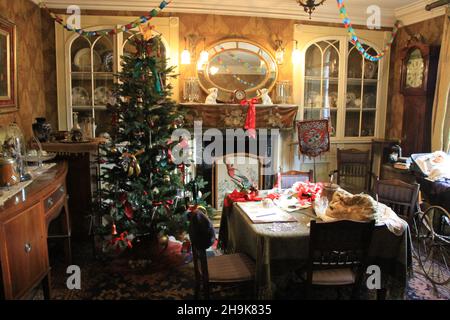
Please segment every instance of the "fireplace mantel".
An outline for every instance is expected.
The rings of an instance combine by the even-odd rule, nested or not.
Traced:
[[[203,121],[202,128],[216,128],[220,129],[231,128],[243,128],[246,118],[248,107],[237,104],[198,104],[185,103],[181,104],[186,112],[186,120],[185,127],[193,127],[195,121]],[[294,105],[256,105],[256,128],[260,129],[264,128],[269,129],[292,129],[297,115],[298,106]]]

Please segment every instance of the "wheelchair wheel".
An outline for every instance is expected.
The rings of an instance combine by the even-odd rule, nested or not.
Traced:
[[[426,277],[433,283],[439,285],[450,283],[450,214],[444,209],[437,206],[431,206],[424,212],[419,215],[417,220],[417,232],[415,242],[416,248],[416,254],[422,269]]]

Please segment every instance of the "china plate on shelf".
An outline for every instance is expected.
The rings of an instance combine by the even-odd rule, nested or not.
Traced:
[[[336,108],[337,106],[337,102],[338,96],[337,92],[332,92],[328,95],[328,99],[329,105],[331,108]]]
[[[105,105],[108,103],[112,93],[110,89],[104,86],[103,86],[96,88],[94,92],[94,99],[95,105]]]
[[[113,70],[113,52],[111,51],[106,51],[102,56],[102,62],[103,70],[107,72],[112,72]]]
[[[354,103],[356,99],[356,94],[352,92],[348,92],[346,98],[346,102],[347,106],[354,104]]]
[[[75,71],[87,72],[91,71],[91,49],[89,48],[83,48],[78,51],[75,55],[74,60],[74,65],[78,70]],[[98,71],[100,68],[102,64],[102,60],[99,54],[95,51],[93,51],[93,60],[92,64],[94,69],[94,71]]]
[[[72,88],[72,105],[75,106],[80,106],[89,105],[89,94],[87,90],[85,88],[81,87],[76,87]]]
[[[364,101],[363,99],[364,104],[364,108],[375,108],[376,106],[376,95],[373,93],[368,93],[364,94]]]
[[[364,63],[364,75],[365,79],[373,79],[376,77],[377,73],[378,65],[376,62],[368,61],[366,60]]]

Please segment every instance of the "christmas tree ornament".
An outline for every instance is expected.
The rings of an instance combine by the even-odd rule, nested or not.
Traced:
[[[170,183],[171,181],[171,179],[169,175],[164,175],[163,180],[165,183]]]
[[[117,229],[115,224],[113,222],[111,234],[113,235],[117,235]]]

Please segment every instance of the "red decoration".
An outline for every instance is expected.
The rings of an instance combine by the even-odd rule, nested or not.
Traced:
[[[258,198],[258,193],[257,191],[253,191],[249,193],[245,192],[240,192],[236,190],[233,191],[233,192],[227,195],[224,200],[224,207],[229,207],[231,206],[233,202],[243,202],[256,201],[260,201],[263,199],[259,197]]]
[[[248,106],[247,115],[244,127],[244,129],[248,130],[249,134],[250,137],[255,139],[256,137],[256,108],[255,104],[258,103],[258,99],[254,98],[253,99],[241,101],[241,105],[244,106]]]
[[[298,200],[301,205],[310,204],[315,201],[315,199],[321,195],[323,187],[322,183],[300,182],[296,182],[293,186],[292,188],[296,193]]]
[[[130,203],[128,202],[126,193],[122,193],[119,197],[119,200],[122,205],[123,205],[125,214],[129,220],[133,219],[134,215],[134,211]]]
[[[132,248],[132,242],[127,238],[128,234],[127,232],[122,232],[119,237],[113,238],[110,242],[110,244],[114,246],[117,245],[118,242],[125,242],[128,248]],[[116,247],[117,251],[119,251],[121,250],[120,246],[118,246]]]

